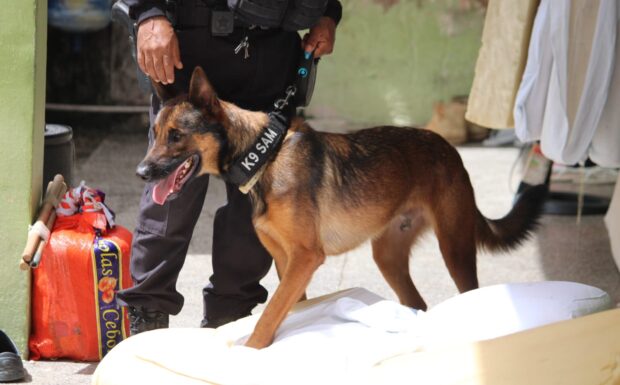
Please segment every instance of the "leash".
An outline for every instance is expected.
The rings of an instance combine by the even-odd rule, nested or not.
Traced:
[[[303,106],[308,105],[313,88],[318,60],[313,58],[313,54],[304,52],[301,58],[295,83],[288,86],[283,97],[274,102],[274,109],[268,113],[269,121],[267,125],[248,150],[235,161],[224,176],[225,181],[238,185],[241,192],[247,194],[255,185],[264,171],[264,166],[277,152],[288,130],[291,120],[284,111],[288,105]],[[299,91],[304,92],[301,96]]]

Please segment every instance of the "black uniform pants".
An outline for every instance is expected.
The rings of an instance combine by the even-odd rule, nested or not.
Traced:
[[[294,81],[301,47],[298,33],[275,30],[256,30],[236,29],[232,35],[225,37],[212,37],[206,28],[177,31],[183,67],[182,71],[176,71],[174,86],[186,93],[193,68],[202,66],[219,97],[247,109],[267,111],[271,109],[274,101],[283,96],[285,88]],[[195,179],[185,186],[176,199],[167,201],[163,206],[155,204],[151,199],[152,184],[146,184],[142,198],[138,222],[132,245],[131,271],[135,286],[118,293],[118,298],[127,305],[140,306],[176,315],[183,306],[183,297],[176,289],[176,282],[187,252],[190,240],[207,192],[209,179],[206,175]],[[259,242],[251,222],[251,206],[248,196],[241,193],[236,186],[226,184],[228,203],[217,210],[214,221],[213,258],[213,274],[208,285],[204,288],[205,316],[203,323],[214,326],[249,314],[253,306],[266,300],[267,292],[259,283],[271,266],[271,257]],[[244,48],[236,55],[235,48],[247,35],[249,45],[246,57]],[[151,126],[159,108],[159,101],[152,97]]]

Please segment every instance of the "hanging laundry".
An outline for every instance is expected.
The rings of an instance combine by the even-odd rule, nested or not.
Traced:
[[[601,166],[606,167],[620,167],[620,38],[617,37],[620,33],[620,5],[616,4],[616,29],[617,27],[615,46],[614,71],[606,103],[596,132],[593,138],[589,151],[589,156],[592,161]]]
[[[475,75],[470,93],[466,115],[466,119],[471,122],[489,128],[510,128],[514,127],[512,110],[522,74],[527,58],[528,45],[533,22],[538,4],[538,0],[520,0],[516,1],[494,0],[489,1],[482,36],[482,42],[475,68]]]
[[[518,138],[525,142],[540,140],[543,154],[557,163],[575,164],[590,158],[601,166],[620,167],[620,114],[614,110],[620,100],[620,61],[615,60],[620,51],[617,47],[618,20],[620,8],[615,0],[542,0],[536,14],[529,47],[527,64],[521,81],[514,108],[515,127]]]

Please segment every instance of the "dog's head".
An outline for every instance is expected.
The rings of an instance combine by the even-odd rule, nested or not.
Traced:
[[[153,84],[155,90],[163,104],[155,120],[153,131],[153,143],[147,154],[137,167],[136,174],[146,181],[158,181],[153,189],[153,200],[161,205],[171,196],[176,195],[189,180],[205,173],[218,174],[220,154],[226,142],[225,127],[228,123],[221,103],[201,68],[197,66],[192,75],[188,94],[175,95],[170,92],[170,88],[157,83]]]

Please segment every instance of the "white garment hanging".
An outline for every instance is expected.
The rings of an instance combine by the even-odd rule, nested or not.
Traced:
[[[616,65],[616,39],[618,23],[618,0],[600,0],[592,42],[586,69],[574,65],[573,71],[586,71],[583,84],[569,86],[576,76],[569,72],[569,45],[575,41],[569,41],[572,9],[575,22],[573,28],[581,22],[582,15],[576,5],[589,6],[593,2],[581,3],[585,0],[542,0],[535,19],[528,54],[528,59],[516,100],[514,112],[516,134],[524,142],[540,140],[542,152],[553,161],[566,164],[576,164],[590,156],[601,165],[611,167],[620,167],[620,133],[620,114],[614,111],[613,104],[608,99],[613,79],[618,78],[613,76]],[[572,123],[568,104],[569,92],[579,92],[578,105]],[[615,82],[620,88],[620,78]]]
[[[516,97],[514,111],[515,131],[520,140],[524,142],[531,142],[539,139],[541,134],[550,77],[552,65],[551,51],[546,47],[550,29],[549,16],[549,1],[541,0],[533,25],[528,53],[528,57],[518,92]]]
[[[620,39],[617,37],[620,33],[620,21],[616,26],[617,30],[616,34],[615,51],[615,70],[611,81],[611,85],[604,110],[599,123],[598,128],[593,138],[589,154],[590,158],[597,164],[604,167],[620,167]],[[617,16],[616,20],[620,20],[620,5],[616,5]]]

